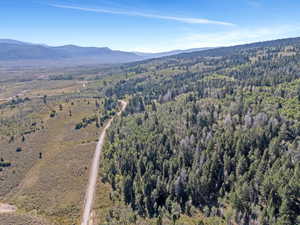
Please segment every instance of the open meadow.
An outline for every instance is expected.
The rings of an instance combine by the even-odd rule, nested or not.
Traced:
[[[0,97],[2,101],[0,105],[0,161],[0,202],[5,202],[17,207],[17,211],[12,214],[0,214],[0,221],[6,221],[7,225],[39,224],[43,225],[54,224],[79,224],[85,190],[88,180],[89,167],[101,128],[105,121],[104,98],[97,97],[92,91],[88,90],[89,82],[81,80],[64,80],[44,79],[29,81],[4,81],[5,85],[1,86]]]

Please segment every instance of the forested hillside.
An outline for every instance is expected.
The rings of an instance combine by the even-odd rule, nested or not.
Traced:
[[[206,217],[218,218],[213,224],[234,224],[289,225],[300,224],[300,39],[296,38],[225,48],[215,49],[125,65],[121,69],[124,76],[113,88],[106,87],[106,96],[119,98],[126,97],[130,99],[127,109],[122,118],[115,121],[109,133],[103,157],[104,181],[112,185],[113,191],[111,198],[118,196],[140,217],[155,218],[156,224],[176,224],[182,216],[194,216],[200,212]],[[112,214],[106,218],[108,222],[119,219]],[[205,220],[199,219],[198,224],[207,224]],[[130,223],[136,221],[135,216]]]

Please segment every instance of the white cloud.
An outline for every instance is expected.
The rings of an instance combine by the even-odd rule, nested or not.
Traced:
[[[152,52],[157,52],[168,51],[176,49],[186,49],[195,48],[212,47],[231,46],[250,43],[284,38],[300,36],[300,26],[293,25],[289,25],[285,26],[281,26],[264,28],[265,27],[257,28],[240,28],[232,29],[229,31],[220,32],[192,33],[182,35],[181,37],[176,39],[170,40],[166,43],[162,41],[160,44],[155,44],[149,43],[149,45],[145,47],[140,48],[138,47],[133,50],[137,51]]]
[[[175,21],[184,23],[193,24],[210,24],[228,26],[234,26],[234,24],[227,22],[211,20],[199,18],[178,17],[176,16],[168,16],[152,14],[138,12],[124,11],[112,10],[108,9],[90,8],[81,7],[65,5],[57,4],[50,4],[50,6],[58,8],[72,9],[77,10],[93,12],[99,13],[112,14],[122,15],[133,16],[137,16],[147,18],[151,18],[158,19]]]
[[[176,43],[177,47],[185,45],[188,48],[227,46],[236,45],[255,42],[278,39],[282,38],[298,36],[300,32],[300,26],[278,26],[280,27],[262,28],[252,28],[254,29],[246,28],[234,29],[230,31],[222,32],[205,33],[195,34],[196,33],[187,35],[182,38],[177,40]]]

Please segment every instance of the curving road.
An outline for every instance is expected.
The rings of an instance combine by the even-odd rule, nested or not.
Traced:
[[[93,225],[90,223],[91,211],[92,211],[93,203],[96,187],[98,174],[98,170],[99,166],[101,153],[104,142],[107,129],[109,128],[112,122],[115,117],[112,117],[108,122],[103,129],[100,135],[93,158],[92,164],[89,177],[89,181],[84,202],[84,208],[81,225]],[[117,113],[117,116],[121,116],[120,115],[125,109],[127,105],[127,102],[120,100],[119,101],[122,105],[121,111]]]

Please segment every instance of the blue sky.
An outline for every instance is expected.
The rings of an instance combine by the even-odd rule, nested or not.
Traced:
[[[204,47],[225,46],[280,38],[300,36],[300,0],[294,0],[183,0],[83,0],[0,0],[0,38],[10,38],[30,42],[54,45],[74,44],[85,46],[105,46],[115,49],[131,51],[142,51],[151,52]]]

